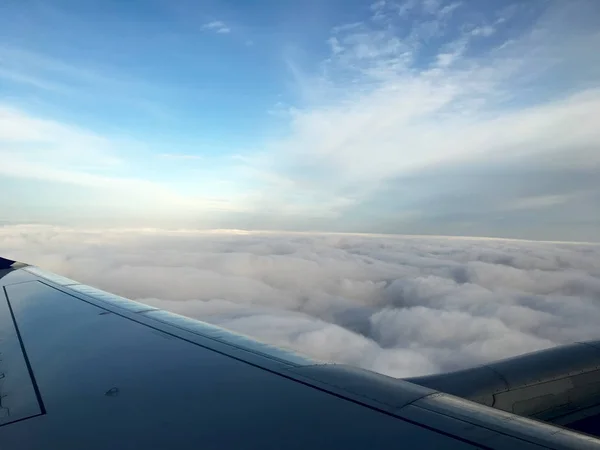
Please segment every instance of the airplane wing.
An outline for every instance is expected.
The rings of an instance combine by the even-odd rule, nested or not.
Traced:
[[[569,349],[563,364],[551,364],[553,353],[535,354],[511,361],[451,374],[402,380],[343,365],[320,363],[205,323],[153,308],[11,260],[0,260],[0,449],[249,449],[299,449],[332,448],[357,449],[430,448],[542,449],[600,448],[600,439],[526,416],[557,420],[562,425],[591,418],[598,389],[600,353],[591,343]]]

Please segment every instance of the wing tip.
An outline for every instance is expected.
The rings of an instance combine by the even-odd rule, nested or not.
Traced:
[[[0,270],[10,270],[10,269],[14,270],[19,269],[23,267],[27,267],[29,265],[28,264],[18,261],[0,257]]]
[[[10,269],[16,262],[16,261],[1,257],[0,258],[0,269]]]

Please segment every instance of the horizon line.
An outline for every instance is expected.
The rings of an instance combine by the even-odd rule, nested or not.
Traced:
[[[469,240],[492,240],[543,243],[567,244],[600,245],[600,242],[553,240],[540,240],[519,238],[484,236],[450,235],[424,234],[378,233],[331,231],[307,230],[303,231],[297,230],[274,230],[258,229],[254,230],[231,228],[175,228],[163,227],[90,227],[83,225],[60,225],[45,223],[26,222],[22,223],[0,223],[0,229],[10,227],[52,227],[67,230],[84,230],[98,232],[102,231],[117,232],[130,232],[157,233],[161,232],[186,234],[235,234],[240,235],[263,234],[316,235],[328,235],[399,238],[423,238]]]

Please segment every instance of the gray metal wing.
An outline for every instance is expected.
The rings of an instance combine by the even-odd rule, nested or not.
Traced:
[[[10,449],[219,448],[346,448],[350,449],[379,448],[600,448],[600,442],[593,437],[503,411],[421,385],[346,366],[320,363],[228,331],[119,297],[33,267],[0,260],[0,345],[0,449]]]
[[[571,344],[519,356],[469,369],[449,373],[406,379],[408,381],[468,399],[491,407],[523,416],[537,419],[596,435],[600,435],[600,341]]]

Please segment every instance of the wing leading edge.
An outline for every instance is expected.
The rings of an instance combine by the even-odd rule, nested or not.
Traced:
[[[4,299],[0,295],[1,359],[0,398],[8,410],[9,419],[0,417],[0,445],[4,448],[211,448],[393,448],[399,446],[445,448],[600,448],[600,442],[593,437],[482,405],[423,385],[341,365],[322,364],[217,327],[152,308],[43,271],[35,267],[12,264],[0,271]]]

